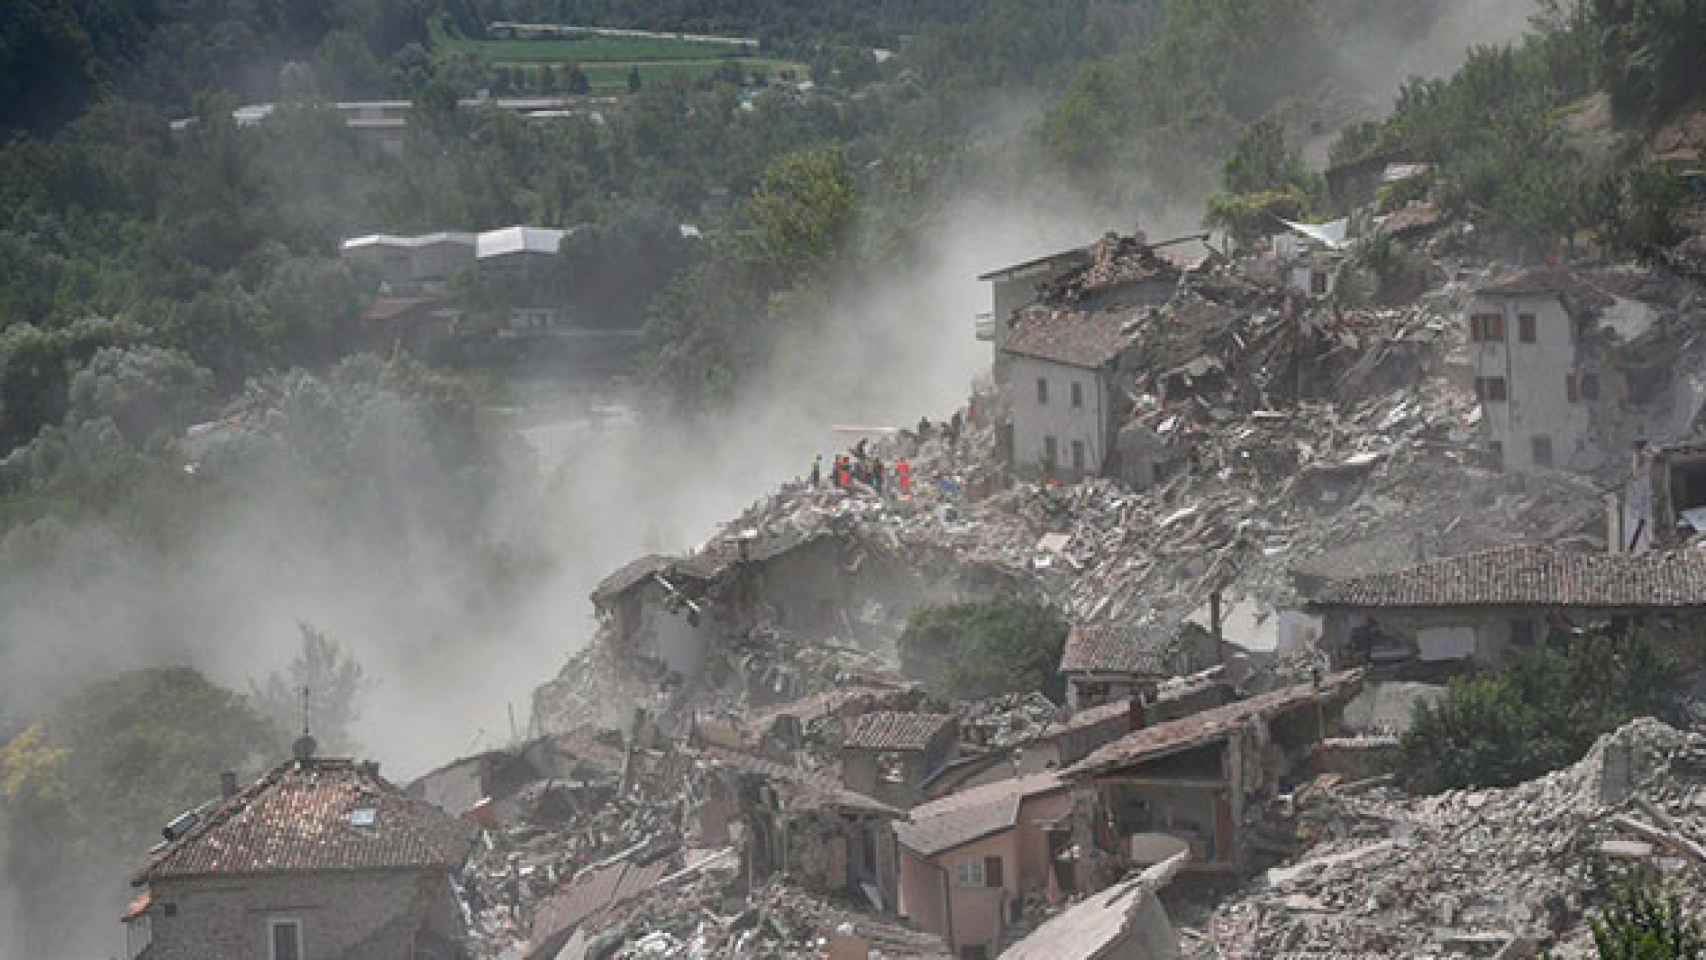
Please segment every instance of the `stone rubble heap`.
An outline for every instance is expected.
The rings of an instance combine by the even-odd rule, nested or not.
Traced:
[[[1270,870],[1213,912],[1196,943],[1196,958],[1253,958],[1286,955],[1348,955],[1423,959],[1490,955],[1516,940],[1511,957],[1530,945],[1544,945],[1560,960],[1592,956],[1587,919],[1599,907],[1606,875],[1641,868],[1655,871],[1682,896],[1683,906],[1697,917],[1706,912],[1706,859],[1684,851],[1706,842],[1706,736],[1681,732],[1653,719],[1640,719],[1604,736],[1576,765],[1512,788],[1452,791],[1426,798],[1406,798],[1390,789],[1341,795],[1330,788],[1299,796],[1300,818],[1321,830],[1320,842],[1290,865]]]

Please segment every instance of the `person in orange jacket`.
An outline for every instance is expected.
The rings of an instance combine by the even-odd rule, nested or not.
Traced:
[[[849,488],[851,479],[849,459],[846,455],[842,455],[838,457],[837,470],[837,485],[843,489]]]
[[[912,469],[910,463],[904,456],[896,461],[894,468],[897,479],[899,492],[902,497],[906,497],[910,495]]]

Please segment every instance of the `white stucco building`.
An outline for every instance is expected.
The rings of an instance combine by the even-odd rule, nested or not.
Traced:
[[[1010,321],[1016,311],[1037,301],[1038,287],[1090,262],[1089,247],[1063,251],[984,273],[978,279],[992,284],[992,312],[976,318],[977,339],[991,342],[993,350],[993,376],[997,382],[1005,382],[1007,371],[1007,359],[1004,353],[1010,329]]]
[[[1534,269],[1480,288],[1466,311],[1475,390],[1483,409],[1483,423],[1493,455],[1506,469],[1520,471],[1554,468],[1591,469],[1602,455],[1592,440],[1592,416],[1604,390],[1597,354],[1588,343],[1590,314],[1612,300],[1563,269]]]

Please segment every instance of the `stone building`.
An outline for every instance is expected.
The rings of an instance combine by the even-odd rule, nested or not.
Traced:
[[[880,711],[858,716],[842,741],[842,780],[849,789],[904,809],[909,808],[923,799],[925,784],[959,756],[959,726],[952,714],[929,714]]]
[[[1646,622],[1654,629],[1686,631],[1706,614],[1706,553],[1692,549],[1625,554],[1569,552],[1541,545],[1501,548],[1333,582],[1319,591],[1310,608],[1324,616],[1323,647],[1336,664],[1364,663],[1393,670],[1448,669],[1495,665],[1514,653],[1533,648],[1551,631],[1601,621]]]
[[[141,890],[124,917],[131,960],[204,960],[209,957],[269,960],[335,960],[341,958],[416,960],[461,958],[464,930],[451,882],[472,848],[472,826],[404,793],[379,776],[377,765],[312,755],[312,739],[303,738],[295,756],[241,791],[228,775],[220,798],[175,819],[132,882]]]
[[[1615,301],[1569,270],[1536,268],[1479,288],[1467,310],[1470,355],[1476,393],[1484,411],[1483,422],[1494,459],[1508,469],[1521,471],[1551,468],[1592,469],[1602,456],[1593,440],[1593,409],[1609,391],[1603,379],[1615,371],[1603,368],[1591,318]]]
[[[1004,351],[1009,337],[1009,320],[1017,310],[1036,301],[1041,287],[1069,271],[1087,265],[1091,259],[1090,248],[1081,246],[984,273],[977,280],[992,283],[992,312],[977,318],[977,339],[993,343],[993,375],[998,383],[1006,381],[1008,361]]]
[[[1270,796],[1306,770],[1309,752],[1330,732],[1339,709],[1361,688],[1362,672],[1353,670],[1324,677],[1319,682],[1288,687],[1138,730],[1103,747],[1059,774],[1108,811],[1119,849],[1108,851],[1119,864],[1146,866],[1175,856],[1182,847],[1191,853],[1186,871],[1237,875],[1246,868],[1248,851],[1244,837],[1245,810],[1253,801]],[[1087,846],[1096,844],[1093,831],[1085,831],[1075,841]]]
[[[1068,708],[1077,711],[1131,698],[1153,699],[1158,685],[1166,679],[1210,668],[1219,663],[1219,649],[1212,633],[1194,630],[1177,632],[1163,627],[1131,624],[1074,624],[1069,631],[1059,669],[1067,683]]]

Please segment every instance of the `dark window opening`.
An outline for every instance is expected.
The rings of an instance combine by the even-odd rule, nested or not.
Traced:
[[[1535,464],[1541,466],[1553,466],[1553,451],[1551,438],[1546,435],[1535,435],[1531,438],[1532,450],[1532,459]]]
[[[1082,384],[1075,381],[1070,386],[1071,406],[1076,409],[1083,408],[1084,402]]]
[[[1684,511],[1706,506],[1706,459],[1674,464],[1671,468],[1669,477],[1670,501],[1673,513],[1679,522]]]
[[[1502,314],[1495,313],[1473,314],[1470,319],[1470,340],[1478,342],[1501,342],[1505,341],[1504,318]]]
[[[961,946],[959,953],[960,960],[988,960],[988,954],[986,946]]]
[[[1531,620],[1511,620],[1509,624],[1511,641],[1515,646],[1530,647],[1535,644],[1535,623]]]
[[[1044,461],[1046,465],[1052,468],[1058,463],[1058,445],[1055,437],[1049,436],[1044,438]]]
[[[985,886],[993,888],[1003,886],[1003,871],[1004,863],[1001,857],[991,856],[984,859],[984,870]]]
[[[1519,340],[1524,343],[1535,343],[1537,338],[1536,325],[1536,315],[1529,313],[1518,314],[1519,332]]]
[[[1046,379],[1038,377],[1037,382],[1037,401],[1039,405],[1047,405],[1048,401],[1048,383]]]
[[[271,951],[270,960],[301,960],[300,925],[294,921],[273,921],[270,928],[271,940]]]
[[[1491,402],[1505,402],[1507,398],[1507,388],[1505,379],[1501,377],[1478,377],[1475,382],[1476,394],[1478,399],[1484,403]]]
[[[1310,285],[1312,295],[1325,295],[1328,291],[1328,282],[1329,278],[1327,272],[1317,270],[1311,272]]]
[[[1082,441],[1075,440],[1071,442],[1072,467],[1077,471],[1083,471],[1085,468],[1085,447]]]
[[[1574,404],[1579,402],[1580,396],[1578,389],[1578,378],[1576,374],[1572,372],[1566,374],[1566,399],[1568,403]]]

